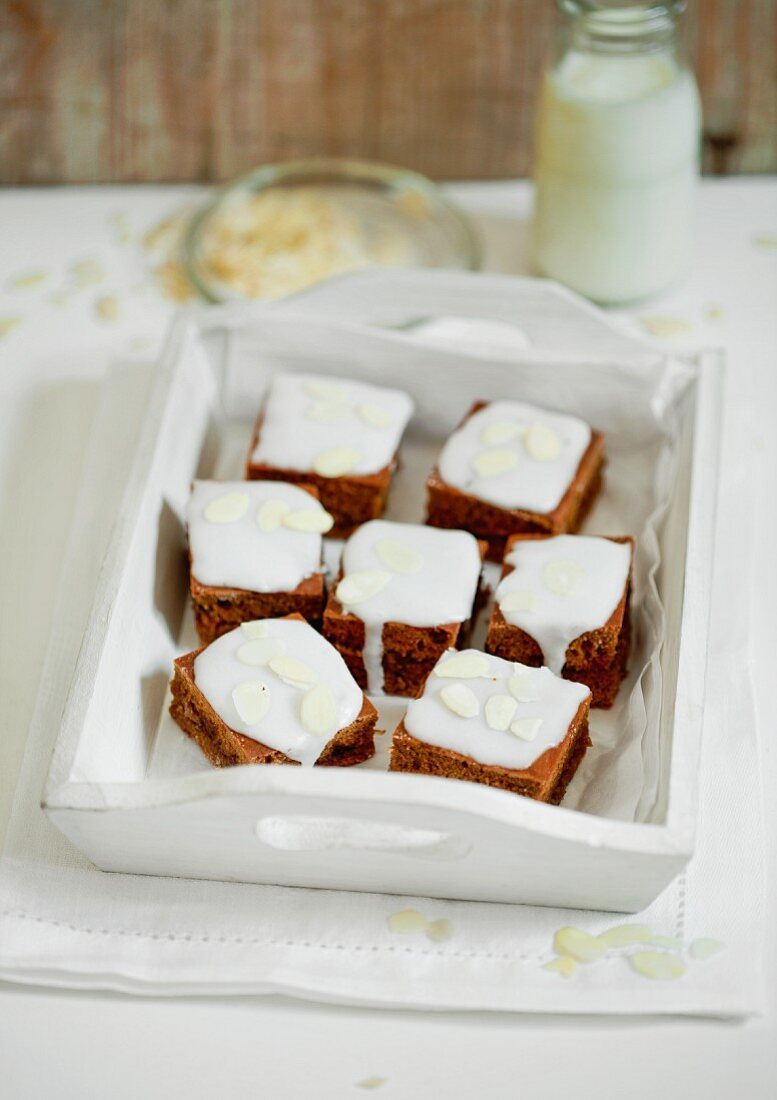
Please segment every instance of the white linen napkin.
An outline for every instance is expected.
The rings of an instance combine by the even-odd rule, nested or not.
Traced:
[[[688,868],[644,913],[627,917],[552,909],[108,874],[96,870],[50,825],[37,804],[90,605],[97,572],[119,505],[127,461],[148,392],[145,373],[115,370],[106,391],[89,456],[91,493],[81,497],[64,561],[62,595],[0,869],[0,978],[39,984],[162,994],[284,993],[314,999],[385,1007],[603,1013],[660,1013],[729,1016],[758,1012],[761,1006],[763,855],[756,724],[750,680],[748,609],[752,584],[746,550],[752,543],[751,481],[753,460],[744,410],[729,406],[725,432],[699,810],[698,849]],[[555,968],[554,933],[569,925],[595,936],[619,924],[648,925],[660,942],[611,948],[598,961],[577,965],[568,977]]]

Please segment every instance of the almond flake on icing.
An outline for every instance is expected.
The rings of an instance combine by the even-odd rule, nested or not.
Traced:
[[[543,969],[557,973],[565,978],[570,978],[577,968],[578,964],[575,958],[568,955],[564,955],[545,963]]]
[[[516,589],[507,593],[499,602],[499,606],[501,610],[509,612],[531,612],[535,610],[537,606],[537,598],[535,593],[527,589]]]
[[[334,520],[332,515],[322,508],[287,511],[284,515],[282,520],[283,526],[296,531],[325,534],[333,528]]]
[[[517,706],[517,701],[509,695],[501,694],[495,694],[487,699],[485,706],[485,715],[487,724],[491,729],[499,731],[506,731],[512,722]]]
[[[312,398],[323,400],[336,400],[341,399],[344,395],[344,388],[338,383],[328,381],[324,379],[311,379],[306,384],[306,391]]]
[[[687,969],[685,963],[675,955],[667,953],[646,951],[636,953],[628,957],[629,963],[633,970],[644,977],[655,980],[675,980],[683,976]]]
[[[236,653],[236,657],[241,663],[252,666],[260,666],[268,664],[271,659],[282,653],[282,644],[278,639],[267,637],[259,637],[248,641],[239,647]]]
[[[477,474],[482,478],[495,477],[503,474],[516,467],[518,460],[516,453],[508,449],[495,449],[481,452],[473,458],[472,464]]]
[[[303,687],[313,684],[316,679],[316,674],[308,665],[294,657],[279,655],[271,659],[268,663],[271,670],[285,683],[295,687]]]
[[[513,673],[508,682],[508,688],[511,694],[518,702],[525,703],[537,702],[541,699],[541,695],[536,685],[534,676],[528,667],[516,664]]]
[[[336,703],[332,692],[326,685],[317,684],[306,692],[302,699],[300,709],[300,719],[303,726],[309,733],[323,735],[333,729],[336,719]]]
[[[422,569],[424,562],[423,556],[409,544],[400,540],[388,538],[381,540],[375,544],[376,553],[383,563],[393,572],[403,574],[413,574],[418,572]]]
[[[434,667],[434,672],[436,676],[444,678],[467,679],[474,679],[488,676],[490,667],[488,657],[470,651],[452,655]]]
[[[408,934],[426,931],[429,923],[426,917],[418,911],[413,909],[406,909],[396,912],[390,915],[387,922],[389,929],[392,933],[404,934]]]
[[[520,431],[519,425],[513,421],[494,421],[486,426],[482,431],[480,435],[480,441],[487,446],[499,446],[516,438]]]
[[[360,460],[360,452],[351,448],[338,446],[324,450],[317,455],[313,465],[315,472],[325,477],[338,477],[352,470]]]
[[[614,926],[597,936],[598,940],[609,949],[626,947],[649,942],[653,934],[652,930],[648,925],[628,924]]]
[[[571,926],[567,926],[556,931],[554,938],[554,949],[559,956],[570,956],[579,963],[589,963],[599,960],[606,952],[606,947],[598,938],[580,929]]]
[[[510,727],[510,732],[522,740],[529,742],[534,741],[543,723],[541,718],[519,718],[514,721]]]
[[[271,499],[264,502],[257,511],[256,518],[256,522],[260,529],[267,532],[277,529],[281,524],[284,517],[291,507],[286,501],[278,499]]]
[[[525,430],[523,442],[529,456],[537,461],[551,461],[557,458],[561,451],[561,440],[555,431],[546,425],[539,423],[535,423]]]
[[[246,514],[249,504],[249,498],[246,493],[233,491],[222,495],[209,502],[204,511],[204,518],[211,523],[231,523],[239,521]]]
[[[336,422],[347,418],[349,414],[349,409],[343,402],[335,400],[322,400],[316,402],[308,409],[307,417],[312,420],[323,423]]]
[[[705,960],[723,950],[725,946],[722,942],[711,938],[700,938],[693,941],[690,946],[689,951],[691,957],[697,960]]]
[[[380,406],[374,403],[367,402],[360,405],[359,410],[359,415],[363,422],[372,427],[379,428],[385,428],[391,425],[393,418],[387,411]]]
[[[268,712],[271,700],[271,693],[267,685],[260,681],[247,680],[236,685],[232,692],[232,699],[236,710],[242,722],[248,725],[254,725],[260,722]]]
[[[555,594],[564,596],[572,594],[582,584],[586,577],[586,570],[576,562],[568,559],[556,559],[547,563],[542,570],[542,580],[547,589]]]
[[[440,693],[440,697],[445,706],[452,712],[458,716],[466,719],[476,717],[479,713],[479,704],[476,696],[472,690],[464,684],[458,683],[452,683],[444,686]]]
[[[240,626],[241,631],[250,639],[255,639],[267,637],[268,632],[267,623],[263,620],[244,621]]]
[[[353,572],[342,578],[336,587],[336,597],[343,606],[348,607],[364,602],[383,590],[392,579],[392,573],[376,569]]]

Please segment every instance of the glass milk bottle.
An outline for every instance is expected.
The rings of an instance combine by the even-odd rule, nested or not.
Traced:
[[[533,230],[535,262],[542,273],[603,304],[639,300],[670,286],[683,273],[691,257],[693,202],[700,147],[700,107],[694,76],[678,57],[676,23],[685,0],[668,0],[664,3],[608,6],[577,0],[557,0],[569,20],[563,52],[545,75],[539,106],[535,160],[536,195]]]

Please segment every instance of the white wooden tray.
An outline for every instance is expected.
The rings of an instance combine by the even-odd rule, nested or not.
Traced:
[[[646,905],[681,869],[693,851],[719,432],[721,368],[713,355],[682,363],[619,331],[595,309],[548,281],[440,272],[376,272],[339,279],[282,303],[189,311],[176,320],[164,353],[57,741],[42,804],[55,825],[101,869],[127,872],[634,911]],[[418,411],[402,449],[403,467],[389,505],[392,517],[418,521],[423,515],[423,479],[441,442],[474,398],[520,397],[581,415],[608,433],[610,464],[607,491],[587,522],[586,531],[637,534],[635,641],[631,674],[612,713],[593,712],[591,749],[561,808],[548,806],[472,783],[385,772],[390,732],[370,765],[352,769],[305,769],[289,766],[213,770],[167,716],[167,685],[173,656],[196,645],[188,604],[183,516],[191,478],[239,476],[253,417],[273,371],[303,369],[389,381],[412,392]],[[446,348],[429,344],[409,322],[438,315],[486,319],[518,327],[528,346],[487,352],[482,343]],[[401,700],[381,701],[381,725],[390,731],[403,712]]]

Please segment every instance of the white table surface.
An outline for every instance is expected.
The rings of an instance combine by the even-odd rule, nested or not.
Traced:
[[[405,1013],[338,1008],[273,999],[152,999],[34,989],[0,983],[0,1095],[10,1098],[77,1097],[255,1097],[330,1100],[366,1094],[357,1084],[370,1076],[386,1079],[375,1091],[381,1098],[560,1097],[682,1097],[686,1100],[739,1096],[752,1100],[777,1094],[777,937],[769,938],[766,961],[772,1000],[768,1015],[743,1022]],[[0,741],[0,842],[4,832],[45,651],[59,563],[102,376],[113,356],[153,356],[172,308],[148,283],[149,257],[138,245],[137,236],[198,192],[192,187],[124,187],[9,190],[0,194],[0,320],[18,315],[22,322],[0,340],[0,696],[3,700],[3,732]],[[777,768],[772,695],[777,578],[774,548],[777,543],[777,181],[762,178],[704,182],[699,199],[699,241],[693,275],[678,289],[625,315],[681,319],[691,327],[672,338],[678,343],[724,346],[728,353],[728,398],[749,395],[755,398],[753,432],[759,447],[757,565],[760,587],[754,603],[755,682],[764,735],[763,766],[770,872],[777,866]],[[531,193],[524,183],[461,185],[449,189],[481,221],[490,270],[526,271],[526,220]],[[72,262],[94,256],[107,271],[107,279],[57,302]],[[95,301],[115,293],[121,316],[111,321],[98,315]],[[47,279],[27,288],[12,285],[18,274],[45,271]],[[768,911],[777,920],[777,878],[769,874]],[[113,219],[124,215],[133,240],[122,240]]]

